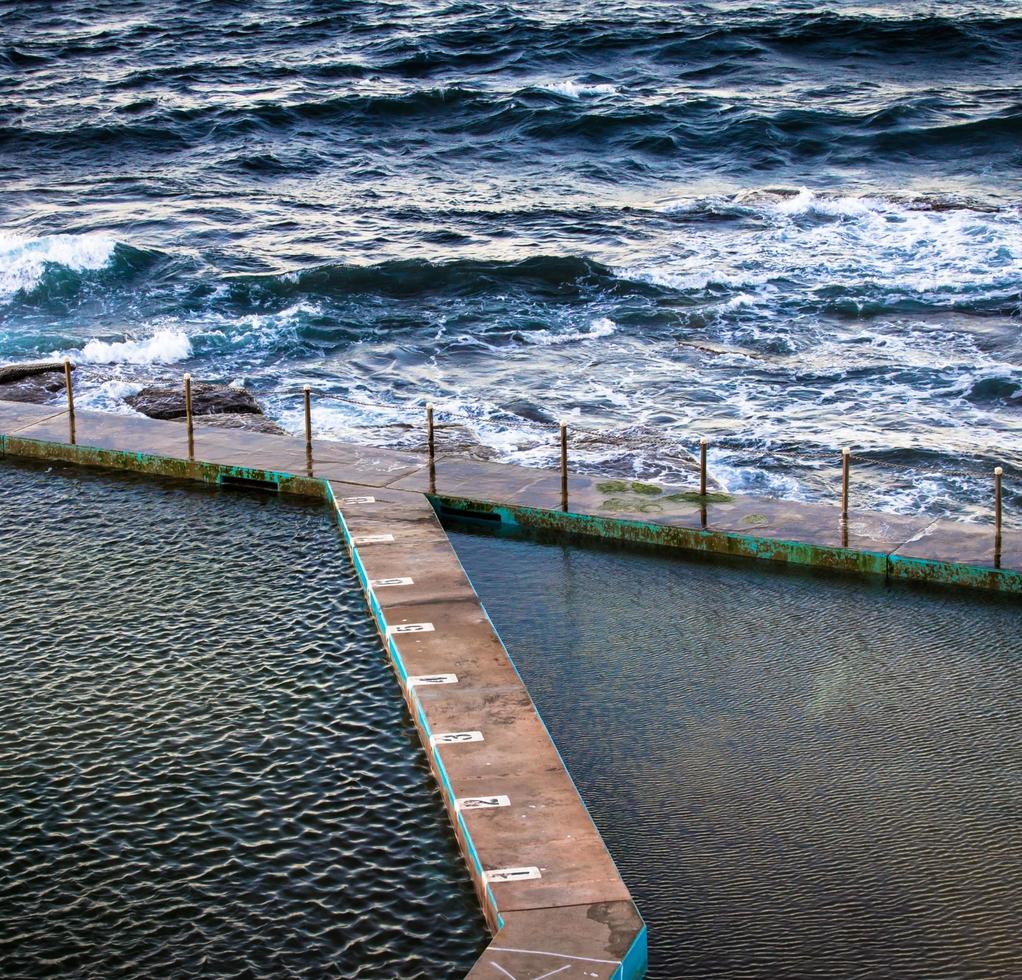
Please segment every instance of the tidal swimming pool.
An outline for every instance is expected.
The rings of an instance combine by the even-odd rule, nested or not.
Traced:
[[[650,929],[651,978],[783,978],[1017,978],[1022,975],[1022,717],[1022,605],[983,598],[885,587],[882,583],[613,550],[455,533],[457,551],[514,659]]]
[[[470,882],[429,770],[328,510],[323,505],[75,469],[0,461],[0,899],[0,975],[126,977],[462,977],[489,940]]]

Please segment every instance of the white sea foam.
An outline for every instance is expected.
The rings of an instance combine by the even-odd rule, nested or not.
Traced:
[[[109,342],[94,339],[88,342],[77,356],[82,362],[110,364],[117,363],[140,365],[159,363],[171,363],[187,359],[192,353],[191,343],[186,333],[165,328],[146,338]]]
[[[75,271],[98,270],[107,264],[113,254],[116,243],[114,239],[98,234],[81,234],[53,235],[34,238],[0,233],[0,299],[9,299],[20,291],[31,291],[40,281],[48,265],[59,265]]]
[[[606,337],[615,333],[617,326],[611,319],[604,317],[593,319],[588,330],[582,330],[570,331],[562,333],[548,330],[538,330],[521,333],[522,338],[528,343],[535,346],[549,346],[580,341],[586,341]]]
[[[578,98],[616,94],[618,90],[613,84],[589,83],[571,80],[556,80],[540,83],[538,87],[551,92],[573,98]]]
[[[757,193],[669,205],[664,210],[681,215],[711,208],[756,221],[755,234],[724,237],[687,224],[679,237],[677,253],[654,263],[624,270],[630,277],[671,288],[696,292],[712,287],[736,291],[732,304],[775,309],[786,301],[884,307],[907,300],[942,308],[958,300],[1018,306],[1022,281],[1022,212],[1014,209],[992,212],[961,207],[937,211],[879,197],[822,194],[804,188],[796,194]]]

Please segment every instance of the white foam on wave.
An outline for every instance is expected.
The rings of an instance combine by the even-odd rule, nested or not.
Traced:
[[[722,236],[686,224],[677,253],[654,263],[623,270],[627,276],[670,288],[696,292],[711,287],[728,289],[755,299],[765,310],[787,300],[858,305],[918,302],[938,308],[962,302],[1001,302],[1018,308],[1022,295],[1022,211],[1013,208],[994,212],[967,208],[929,209],[875,196],[830,195],[803,189],[794,194],[758,193],[667,205],[665,212],[683,214],[709,209],[755,220],[757,227],[750,234]],[[745,297],[739,305],[752,306]]]
[[[588,83],[572,80],[556,80],[541,82],[537,87],[553,93],[576,99],[595,96],[612,95],[616,94],[618,90],[614,85],[601,83]]]
[[[593,319],[588,330],[578,330],[561,333],[548,330],[539,330],[524,332],[520,335],[527,343],[536,346],[550,346],[567,343],[592,340],[610,336],[616,332],[617,326],[611,319],[604,317]]]
[[[59,265],[74,271],[95,270],[103,268],[112,257],[116,244],[115,239],[99,234],[61,234],[33,238],[10,234],[0,233],[0,299],[8,299],[21,291],[31,291],[41,280],[48,265]]]
[[[96,339],[89,341],[78,355],[78,359],[84,362],[110,364],[119,363],[141,365],[160,363],[171,363],[183,360],[191,356],[192,348],[190,340],[184,332],[168,329],[161,330],[146,338],[109,342]]]

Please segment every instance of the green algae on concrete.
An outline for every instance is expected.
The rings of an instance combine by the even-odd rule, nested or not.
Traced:
[[[664,497],[664,499],[672,502],[684,502],[698,504],[719,503],[730,502],[733,498],[731,495],[720,492],[710,492],[706,494],[702,494],[692,491],[683,491],[669,494]]]

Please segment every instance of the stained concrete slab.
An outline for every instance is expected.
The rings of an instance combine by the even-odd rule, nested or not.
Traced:
[[[446,458],[437,460],[434,470],[436,494],[441,495],[447,494],[464,495],[501,502],[512,500],[516,493],[548,475],[548,471],[506,464]],[[432,486],[428,467],[389,484],[394,488],[430,492]]]
[[[541,911],[531,910],[507,913],[505,923],[465,980],[542,980],[553,976],[575,980],[610,980],[631,952],[630,941],[644,926],[632,902],[603,902]]]
[[[360,486],[384,487],[421,469],[425,460],[414,454],[355,445],[331,444],[327,446],[314,441],[311,462],[303,442],[278,436],[263,436],[264,443],[247,454],[248,466],[301,473],[330,481],[341,481]],[[256,440],[248,440],[248,445]]]
[[[1003,530],[999,542],[992,526],[961,523],[938,519],[897,548],[889,558],[889,575],[894,578],[994,589],[1003,588],[1006,582],[1012,584],[1015,592],[1022,591],[1022,531],[1011,529]]]
[[[41,405],[28,403],[0,401],[0,434],[14,434],[27,426],[66,414],[66,410],[60,405]],[[67,430],[65,422],[65,434]]]

